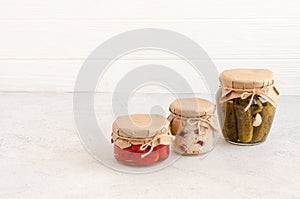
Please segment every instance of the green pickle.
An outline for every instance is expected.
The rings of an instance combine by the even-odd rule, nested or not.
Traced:
[[[251,108],[252,115],[255,117],[256,114],[261,112],[263,108],[263,105],[260,99],[256,96],[254,99],[255,99],[255,103],[251,105],[250,109]]]
[[[275,107],[271,104],[268,102],[264,102],[266,103],[262,103],[263,108],[261,112],[258,114],[261,114],[262,120],[262,122],[260,126],[256,127],[254,127],[253,133],[253,137],[252,142],[260,142],[265,140],[268,134],[274,118],[275,112]]]
[[[247,143],[251,142],[253,135],[253,127],[252,122],[253,124],[253,118],[252,114],[251,109],[249,109],[245,111],[245,109],[248,105],[250,103],[251,97],[247,97],[249,98],[243,99],[240,98],[234,99],[234,104],[236,120],[238,136],[239,141],[243,143]]]
[[[267,102],[262,102],[262,98],[258,96],[255,96],[254,100],[249,109],[245,111],[245,107],[246,108],[250,102],[251,96],[245,99],[237,98],[227,102],[221,104],[222,132],[226,140],[236,143],[243,143],[247,144],[263,142],[266,138],[268,134],[274,118],[275,112],[275,107],[271,103]],[[260,114],[262,120],[259,126],[255,127],[254,128],[253,123],[257,114]]]
[[[236,124],[234,112],[234,107],[232,102],[221,103],[222,115],[223,120],[222,123],[222,131],[226,140],[233,141],[237,141],[238,137],[237,136],[236,128]]]

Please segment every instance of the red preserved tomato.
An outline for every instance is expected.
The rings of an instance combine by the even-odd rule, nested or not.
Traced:
[[[144,150],[140,150],[141,145],[132,145],[131,148],[132,152],[139,153],[147,153],[150,149],[150,147],[148,147]]]
[[[130,160],[131,153],[132,153],[130,148],[121,149],[120,147],[116,146],[113,148],[115,149],[114,154],[115,154],[115,158],[120,161],[125,161]]]
[[[159,145],[155,147],[154,150],[155,151],[159,152],[160,160],[164,160],[168,158],[169,154],[169,145]]]
[[[143,153],[133,153],[132,156],[132,161],[140,165],[145,165],[154,163],[158,161],[159,159],[159,153],[154,151],[151,152],[151,153],[143,158],[142,157]]]
[[[133,145],[130,147],[123,149],[115,145],[114,149],[115,151],[115,158],[119,161],[121,161],[125,163],[137,165],[147,165],[152,164],[159,161],[165,160],[169,155],[169,145],[160,145],[156,146],[150,154],[142,158],[142,155],[148,152],[149,152],[150,148],[151,147],[149,147],[144,150],[140,150],[141,145]]]

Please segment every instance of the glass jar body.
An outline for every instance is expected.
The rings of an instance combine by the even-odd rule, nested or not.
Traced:
[[[183,118],[181,122],[182,124],[178,126],[178,132],[175,137],[172,147],[175,152],[180,154],[183,155],[203,155],[211,151],[214,147],[219,136],[219,132],[217,130],[213,129],[209,126],[202,126],[198,123],[202,124],[200,120],[194,120],[192,123],[187,121]]]
[[[223,103],[218,103],[217,109],[218,109],[219,120],[222,133],[226,141],[233,144],[244,145],[253,145],[261,143],[266,140],[271,128],[274,119],[276,108],[269,102],[261,96],[256,95],[251,103],[251,101],[251,95],[245,99],[237,98],[229,100]],[[221,94],[221,90],[219,90],[217,94],[217,101],[219,101]],[[246,109],[249,103],[251,104],[249,108]]]
[[[136,166],[145,166],[154,164],[164,160],[168,158],[169,154],[169,145],[162,145],[162,144],[153,148],[153,150],[151,153],[144,157],[142,156],[145,154],[150,150],[150,147],[142,151],[140,149],[141,145],[132,145],[129,147],[122,149],[118,146],[114,144],[114,155],[116,159],[117,160],[122,163],[129,165]]]

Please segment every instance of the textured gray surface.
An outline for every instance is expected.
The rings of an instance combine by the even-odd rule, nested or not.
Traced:
[[[139,175],[131,175],[114,171],[102,165],[91,157],[83,148],[76,134],[72,110],[72,94],[60,94],[26,93],[24,94],[0,94],[0,198],[112,198],[164,198],[168,197],[177,198],[226,198],[300,198],[300,160],[299,107],[300,97],[286,96],[280,98],[275,122],[268,140],[263,144],[251,147],[242,147],[227,144],[221,136],[215,149],[204,160],[197,157],[183,157],[169,167],[154,173]],[[143,103],[148,101],[168,104],[173,97],[161,94],[156,96],[150,95],[141,95],[136,98],[141,103],[135,103],[130,109],[134,111],[143,109]],[[111,123],[110,116],[102,118],[103,127],[109,131]],[[110,107],[99,107],[96,102],[97,115],[105,114]]]

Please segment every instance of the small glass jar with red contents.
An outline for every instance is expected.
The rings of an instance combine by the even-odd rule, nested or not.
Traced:
[[[153,114],[135,114],[133,115],[129,115],[118,117],[113,124],[112,131],[112,138],[111,140],[114,145],[114,155],[117,160],[122,163],[129,165],[137,166],[144,165],[150,165],[164,160],[168,158],[169,154],[169,145],[173,137],[170,132],[169,123],[167,119],[162,116]]]

